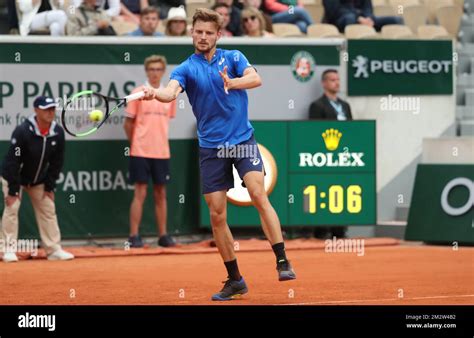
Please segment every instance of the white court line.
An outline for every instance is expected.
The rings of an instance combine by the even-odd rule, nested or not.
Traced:
[[[428,299],[438,299],[457,298],[470,297],[474,297],[474,293],[469,295],[458,295],[436,296],[413,297],[409,298],[397,298],[375,299],[353,300],[329,301],[313,302],[297,303],[277,304],[280,305],[308,305],[329,304],[333,304],[356,303],[372,302],[391,301],[415,300]]]

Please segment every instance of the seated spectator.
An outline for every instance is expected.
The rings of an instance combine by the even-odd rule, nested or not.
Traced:
[[[263,16],[258,9],[252,7],[248,7],[243,10],[241,16],[242,14],[242,24],[244,36],[251,37],[274,37],[274,34],[270,33],[265,30],[265,22]]]
[[[374,15],[371,0],[324,0],[323,3],[325,11],[325,16],[323,21],[337,26],[340,31],[344,32],[345,26],[353,24],[360,24],[373,27],[379,32],[384,25],[395,24],[403,24],[403,20],[401,17],[393,16],[388,16],[378,17]]]
[[[134,23],[139,24],[140,18],[140,13],[142,9],[149,7],[148,0],[121,0],[120,8],[121,8],[120,14],[119,18],[126,21]]]
[[[167,18],[169,10],[174,7],[182,7],[186,9],[186,7],[185,0],[149,0],[149,2],[150,6],[157,7],[159,10],[160,15],[160,19],[164,20]]]
[[[264,10],[262,0],[244,0],[244,8],[251,7],[258,9],[263,16],[263,17],[265,21],[265,30],[268,32],[273,32],[272,24],[272,20],[271,16],[264,12]]]
[[[120,0],[96,0],[96,6],[101,9],[105,11],[105,12],[109,17],[113,19],[118,17],[120,13],[121,9],[121,5]],[[76,8],[80,6],[83,0],[74,0],[74,5]]]
[[[171,8],[168,13],[168,18],[167,18],[165,34],[166,36],[183,37],[188,35],[187,20],[186,12],[184,7],[177,7],[175,8]]]
[[[265,0],[265,6],[268,11],[272,14],[272,23],[289,23],[297,25],[299,27],[300,31],[306,34],[308,26],[314,23],[310,15],[303,7],[302,0]]]
[[[75,11],[74,15],[70,16],[67,22],[66,29],[67,35],[82,36],[105,35],[116,35],[114,30],[110,24],[110,18],[105,11],[95,6],[96,0],[83,0],[83,2]]]
[[[233,0],[216,0],[216,4],[223,4],[227,5],[230,10],[230,21],[228,25],[227,26],[227,30],[231,32],[234,36],[241,36],[242,34],[241,21],[241,12],[239,8],[234,6],[233,5]]]
[[[228,30],[228,26],[230,22],[230,9],[226,4],[220,3],[222,4],[216,4],[210,8],[220,14],[223,18],[223,21],[221,31],[222,37],[231,37],[234,35]]]
[[[67,20],[67,16],[65,12],[55,7],[54,3],[47,0],[18,0],[17,4],[17,8],[19,27],[19,31],[22,36],[26,36],[32,31],[39,31],[49,29],[51,36],[60,36],[64,35],[64,31]]]
[[[165,36],[161,33],[156,31],[159,23],[159,12],[156,8],[152,7],[147,7],[142,10],[140,14],[140,20],[139,27],[134,31],[127,34],[129,36]]]

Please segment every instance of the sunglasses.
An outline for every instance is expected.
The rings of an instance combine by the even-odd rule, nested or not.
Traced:
[[[244,23],[248,22],[249,21],[253,21],[258,17],[254,16],[249,16],[251,17],[247,17],[243,18]]]

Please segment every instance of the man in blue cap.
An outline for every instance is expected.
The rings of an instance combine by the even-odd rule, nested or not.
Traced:
[[[43,246],[49,260],[69,260],[75,258],[72,254],[62,250],[60,243],[60,232],[57,219],[54,200],[55,195],[54,191],[56,183],[63,165],[65,144],[65,137],[63,129],[55,122],[55,112],[57,104],[53,98],[41,96],[35,99],[34,104],[35,115],[28,118],[20,125],[15,128],[11,138],[10,146],[0,168],[0,180],[5,202],[2,220],[1,234],[4,242],[3,262],[15,262],[19,260],[13,248],[18,238],[18,216],[23,190],[27,192],[30,197],[35,213]]]

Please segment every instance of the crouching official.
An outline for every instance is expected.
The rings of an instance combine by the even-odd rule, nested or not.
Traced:
[[[58,178],[63,165],[65,145],[65,137],[63,129],[55,122],[55,112],[57,105],[54,99],[41,96],[35,99],[34,104],[35,115],[31,116],[15,129],[12,135],[9,149],[2,163],[0,171],[0,178],[5,204],[2,219],[1,234],[5,243],[3,257],[3,262],[15,262],[19,260],[15,252],[8,250],[9,244],[17,241],[19,224],[18,217],[23,191],[26,191],[30,198],[33,206],[43,247],[49,260],[69,260],[75,258],[72,254],[62,250],[60,243],[61,237],[55,207],[55,183]]]

